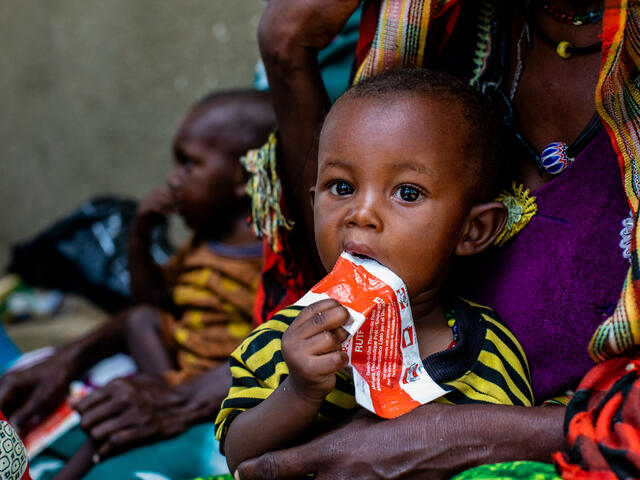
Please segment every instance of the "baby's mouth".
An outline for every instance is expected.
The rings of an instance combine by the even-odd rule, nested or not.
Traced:
[[[355,253],[351,253],[352,256],[362,259],[365,259],[377,261],[376,259],[367,255]]]
[[[383,263],[375,256],[375,254],[367,245],[361,244],[348,244],[343,248],[346,252],[355,257],[360,259],[373,260],[379,263]]]

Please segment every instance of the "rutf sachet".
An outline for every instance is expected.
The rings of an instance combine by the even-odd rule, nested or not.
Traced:
[[[394,418],[447,393],[432,379],[423,366],[417,343],[417,339],[406,287],[401,278],[375,260],[358,257],[343,252],[331,272],[298,301],[295,305],[306,306],[327,298],[333,298],[342,304],[350,314],[350,323],[344,327],[350,335],[341,348],[349,355],[349,363],[352,368],[356,399],[360,405],[383,418]]]

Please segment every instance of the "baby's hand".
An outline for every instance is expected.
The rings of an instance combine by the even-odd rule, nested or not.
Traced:
[[[348,360],[347,354],[341,350],[341,343],[348,337],[348,333],[341,327],[348,322],[349,315],[346,309],[334,299],[326,299],[310,305],[303,309],[291,325],[285,332],[282,339],[282,350],[283,358],[287,364],[290,372],[288,379],[289,383],[298,395],[313,403],[321,403],[325,396],[334,389],[336,381],[335,372],[347,366]]]

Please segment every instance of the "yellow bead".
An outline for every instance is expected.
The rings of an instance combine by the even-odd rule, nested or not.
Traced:
[[[568,59],[572,57],[572,53],[568,50],[572,48],[573,48],[573,44],[571,42],[567,41],[560,41],[557,46],[557,53],[560,57],[564,59]]]
[[[448,320],[448,326],[452,329],[455,324],[455,319],[452,319]]]

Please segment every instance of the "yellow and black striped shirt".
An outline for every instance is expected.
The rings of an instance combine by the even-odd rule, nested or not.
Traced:
[[[452,404],[487,403],[509,405],[532,406],[534,401],[530,381],[530,371],[524,352],[515,337],[492,310],[462,299],[456,298],[451,300],[454,311],[460,339],[455,347],[432,355],[423,360],[424,367],[434,380],[450,393],[434,401]],[[281,337],[303,307],[292,306],[283,310],[253,331],[231,355],[230,364],[233,379],[231,387],[216,420],[216,435],[222,450],[228,428],[234,417],[244,411],[257,405],[271,394],[288,376],[288,368],[281,355]],[[325,399],[319,413],[319,420],[336,420],[344,418],[353,412],[357,407],[351,375],[346,370],[338,372],[336,387]]]

